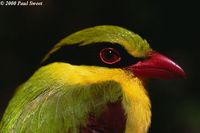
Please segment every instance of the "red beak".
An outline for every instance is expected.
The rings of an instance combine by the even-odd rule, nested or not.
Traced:
[[[153,51],[149,53],[149,58],[143,61],[139,61],[139,62],[135,64],[125,68],[125,69],[130,71],[134,73],[134,75],[138,77],[151,78],[156,78],[167,79],[178,78],[182,77],[186,78],[186,74],[185,73],[180,66],[179,66],[171,60],[165,56],[157,52]]]

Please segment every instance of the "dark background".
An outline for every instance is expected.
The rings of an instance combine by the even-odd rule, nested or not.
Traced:
[[[199,6],[197,2],[193,0],[188,1],[178,0],[158,1],[154,0],[117,0],[113,1],[105,0],[82,0],[78,1],[72,0],[43,0],[43,6],[32,7],[12,6],[8,7],[4,6],[0,6],[0,119],[9,101],[12,96],[16,87],[27,79],[33,73],[48,50],[61,39],[73,32],[88,27],[105,24],[118,25],[129,29],[139,34],[149,42],[152,48],[168,56],[174,60],[184,69],[187,74],[188,78],[186,79],[162,81],[160,80],[150,80],[148,88],[152,102],[152,109],[153,113],[152,120],[152,125],[149,132],[152,133],[200,133],[200,103],[199,70],[200,66],[199,37],[199,21],[200,15]]]

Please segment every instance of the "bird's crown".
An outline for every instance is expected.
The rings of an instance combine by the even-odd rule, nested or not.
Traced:
[[[104,25],[100,26],[97,26],[89,28],[84,29],[80,31],[74,33],[68,36],[63,39],[53,47],[53,49],[47,54],[43,60],[44,61],[53,53],[60,49],[60,48],[64,46],[69,45],[79,44],[79,46],[81,46],[99,43],[106,42],[104,43],[108,43],[119,44],[120,45],[127,50],[127,52],[135,57],[145,57],[148,52],[152,50],[151,49],[147,41],[142,39],[139,35],[133,32],[121,27],[109,25]]]

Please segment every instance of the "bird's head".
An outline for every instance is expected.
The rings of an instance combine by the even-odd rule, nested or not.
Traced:
[[[65,62],[69,63],[73,65],[80,65],[99,66],[113,68],[120,68],[126,71],[131,72],[134,76],[138,77],[147,78],[154,78],[169,79],[173,78],[186,77],[184,71],[175,63],[171,60],[165,56],[157,52],[150,47],[147,41],[142,39],[139,35],[126,29],[116,26],[103,25],[105,26],[98,26],[90,28],[85,29],[70,35],[59,42],[46,56],[43,61],[44,64],[55,62]]]

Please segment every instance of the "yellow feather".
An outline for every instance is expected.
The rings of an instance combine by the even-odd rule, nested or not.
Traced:
[[[142,84],[141,80],[136,77],[131,73],[128,72],[121,69],[113,69],[103,67],[91,66],[78,66],[72,65],[65,63],[54,63],[49,65],[48,65],[46,69],[52,76],[52,78],[57,78],[55,79],[60,80],[61,83],[70,84],[79,84],[83,85],[86,84],[99,83],[103,81],[108,81],[112,80],[117,82],[121,84],[122,88],[123,95],[122,104],[124,108],[125,112],[127,116],[127,120],[125,133],[146,133],[148,129],[150,124],[151,114],[150,108],[151,108],[150,100],[149,99],[147,93]]]

